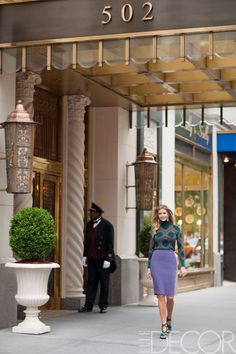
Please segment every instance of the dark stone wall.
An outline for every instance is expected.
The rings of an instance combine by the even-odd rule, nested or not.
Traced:
[[[133,0],[126,1],[133,7],[133,15],[132,20],[126,22],[122,20],[121,13],[122,6],[126,3],[120,0],[96,0],[59,0],[61,1],[50,0],[46,1],[29,2],[21,4],[8,4],[0,7],[0,43],[7,43],[48,39],[67,38],[87,36],[152,31],[189,28],[200,28],[205,27],[235,25],[236,0],[230,0],[149,0],[152,19],[147,21],[143,20],[149,9],[150,8],[141,6],[144,2]],[[107,20],[107,16],[103,14],[104,6],[111,6],[109,11],[112,16],[112,20],[107,24],[103,26],[102,21]]]
[[[229,165],[225,164],[224,171],[224,279],[231,281],[236,281],[236,168],[233,163]]]

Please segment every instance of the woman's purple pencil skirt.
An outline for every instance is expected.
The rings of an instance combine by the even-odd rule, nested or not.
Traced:
[[[153,281],[154,289],[154,294],[159,295],[174,296],[176,289],[177,267],[177,262],[175,252],[171,250],[154,250],[152,255],[151,262],[151,273]]]

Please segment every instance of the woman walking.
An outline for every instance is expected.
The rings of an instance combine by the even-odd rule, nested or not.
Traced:
[[[174,299],[176,286],[177,270],[177,262],[175,252],[175,247],[177,242],[178,253],[180,265],[180,275],[185,276],[187,272],[185,266],[184,243],[182,234],[179,227],[173,223],[173,212],[165,205],[161,205],[154,210],[154,213],[152,227],[152,237],[150,241],[149,255],[147,276],[153,280],[154,292],[158,299],[159,309],[161,321],[162,324],[160,338],[165,340],[167,335],[172,329],[172,315],[174,304]]]

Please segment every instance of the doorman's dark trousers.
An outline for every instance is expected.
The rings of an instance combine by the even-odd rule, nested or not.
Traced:
[[[110,273],[109,268],[107,269],[103,269],[103,265],[104,259],[98,260],[92,259],[88,259],[88,278],[86,290],[86,298],[85,307],[88,309],[92,309],[92,308],[94,304],[98,287],[99,282],[100,284],[100,294],[98,304],[100,308],[103,308],[108,306],[109,281]]]

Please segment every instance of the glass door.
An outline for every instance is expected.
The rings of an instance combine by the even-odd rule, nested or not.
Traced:
[[[49,211],[52,215],[54,217],[57,231],[57,235],[56,246],[50,257],[52,262],[60,263],[60,226],[59,221],[60,209],[59,205],[60,195],[60,177],[40,172],[35,172],[33,182],[33,206],[43,208]],[[60,273],[59,269],[56,269],[51,272],[49,279],[48,286],[48,293],[50,296],[50,300],[46,308],[55,309],[60,307]]]

